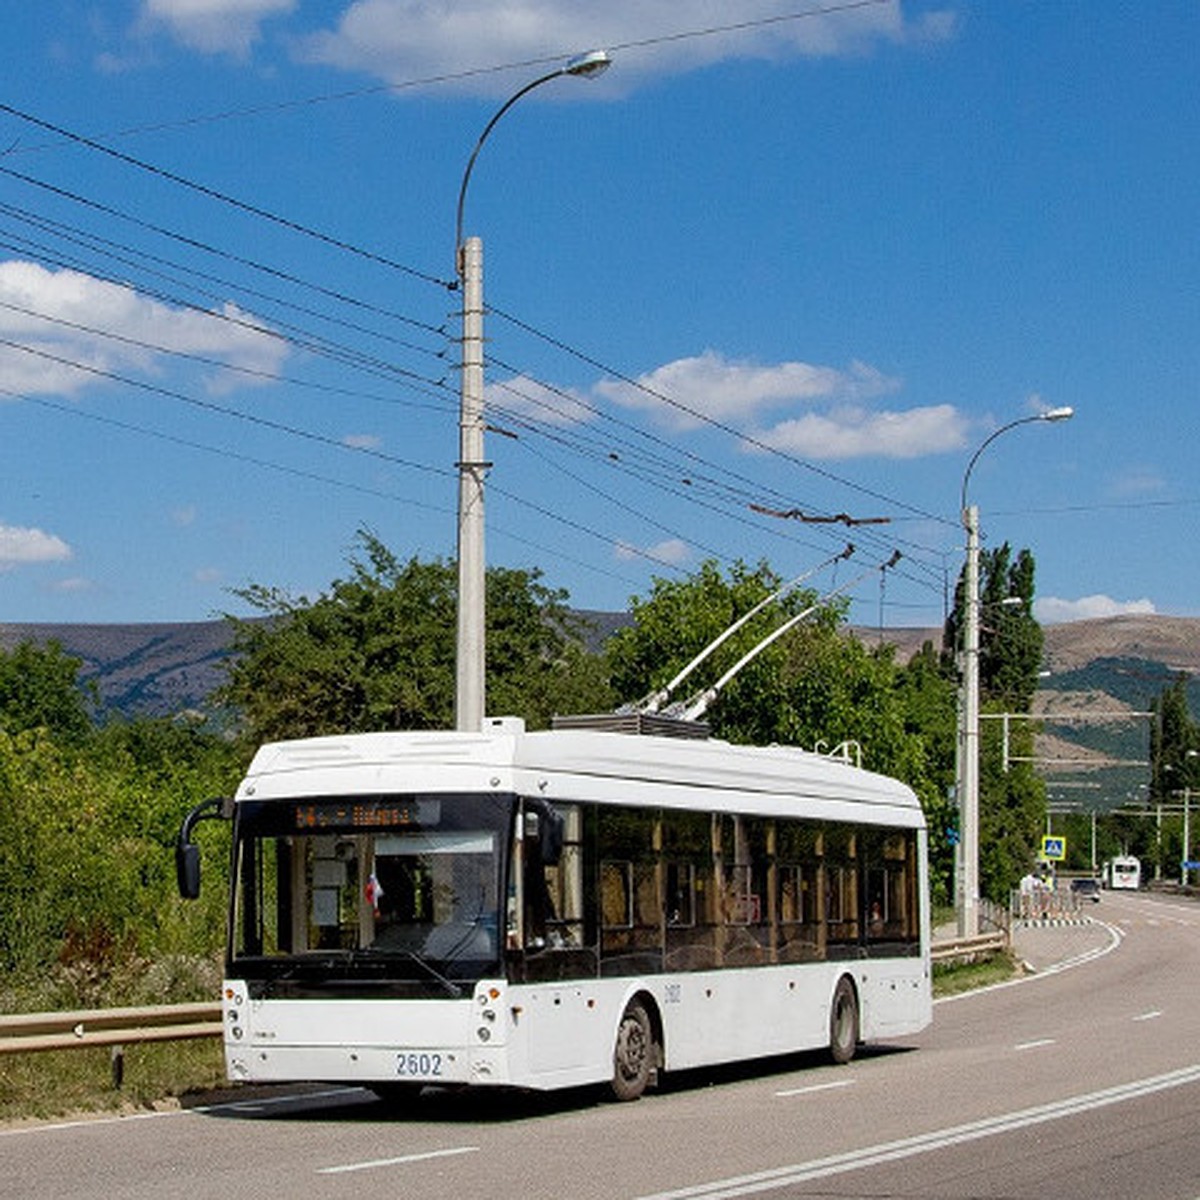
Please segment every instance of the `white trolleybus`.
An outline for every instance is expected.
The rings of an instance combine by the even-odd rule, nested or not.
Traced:
[[[1135,856],[1117,856],[1104,865],[1104,882],[1111,890],[1139,890],[1141,883],[1141,861]]]
[[[675,735],[688,724],[640,715],[635,733],[574,726],[528,733],[517,719],[489,720],[483,732],[381,733],[291,741],[262,746],[232,801],[209,801],[189,814],[178,839],[180,886],[186,896],[199,892],[198,847],[190,841],[195,822],[216,815],[233,817],[232,888],[223,1015],[227,1070],[234,1081],[338,1081],[399,1095],[429,1085],[505,1085],[539,1090],[606,1082],[619,1099],[634,1099],[664,1071],[825,1047],[839,1063],[851,1058],[859,1041],[914,1034],[932,1019],[926,833],[919,801],[906,785],[835,759],[791,748],[755,748]]]

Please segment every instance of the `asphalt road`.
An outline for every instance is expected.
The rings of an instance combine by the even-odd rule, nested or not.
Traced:
[[[938,1003],[932,1029],[901,1044],[870,1048],[847,1067],[831,1067],[815,1055],[687,1076],[632,1105],[601,1103],[591,1093],[530,1097],[491,1093],[429,1096],[416,1116],[390,1112],[364,1092],[335,1088],[174,1113],[0,1129],[0,1189],[23,1198],[142,1200],[299,1196],[306,1200],[358,1196],[701,1200],[747,1196],[1023,1198],[1135,1197],[1139,1200],[1194,1200],[1200,1193],[1200,906],[1185,901],[1106,893],[1090,929],[1039,929],[1023,935],[1018,947],[1042,972],[1028,980]]]

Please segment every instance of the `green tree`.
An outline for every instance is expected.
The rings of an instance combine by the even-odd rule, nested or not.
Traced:
[[[86,736],[92,728],[93,690],[80,684],[79,677],[82,661],[65,653],[60,643],[51,641],[42,647],[28,641],[20,643],[10,652],[0,651],[0,729],[12,734],[43,728],[57,737],[76,741]]]
[[[1160,825],[1156,824],[1154,841],[1141,857],[1153,863],[1156,874],[1174,877],[1182,861],[1193,856],[1196,839],[1189,835],[1189,845],[1184,845],[1182,817],[1179,812],[1185,792],[1190,803],[1191,795],[1200,792],[1200,727],[1192,717],[1188,699],[1188,679],[1181,675],[1151,701],[1149,802],[1169,814]]]
[[[999,737],[981,737],[980,780],[980,881],[982,894],[999,903],[1007,903],[1009,895],[1037,859],[1046,819],[1045,786],[1029,761],[1011,761],[1032,758],[1033,735],[1028,722],[1015,722],[1010,732],[1010,762],[1005,770]]]
[[[398,560],[375,535],[360,529],[357,554],[350,559],[351,572],[314,600],[293,597],[257,584],[238,593],[267,619],[232,618],[236,650],[218,698],[240,712],[244,733],[254,742],[321,734],[392,729],[446,728],[452,725],[455,682],[456,570],[444,561]],[[493,568],[487,574],[487,683],[490,712],[524,716],[532,726],[546,725],[553,714],[607,706],[608,696],[601,670],[582,645],[582,629],[565,606],[566,593],[543,586],[538,572]]]
[[[1036,689],[1044,651],[1044,634],[1033,613],[1035,567],[1029,550],[1021,550],[1013,561],[1010,546],[1006,543],[994,551],[985,551],[982,557],[983,576],[980,663],[981,693],[984,699],[999,702],[1003,711],[1029,712]]]
[[[1006,542],[998,548],[981,552],[979,567],[979,666],[981,702],[996,701],[1000,706],[997,711],[1028,712],[1036,689],[1044,650],[1044,634],[1032,611],[1035,592],[1035,561],[1028,549],[1022,549],[1013,560],[1011,546]],[[943,661],[949,670],[962,646],[966,604],[964,571],[958,581],[954,607],[945,624],[943,639]]]
[[[1173,793],[1186,786],[1193,789],[1200,780],[1200,728],[1191,716],[1187,692],[1187,676],[1179,676],[1151,701],[1150,754],[1151,775],[1150,784],[1150,801],[1166,802]]]
[[[78,685],[79,662],[53,644],[40,648],[28,644],[0,657],[0,967],[8,1000],[23,989],[37,1007],[73,1007],[198,998],[212,991],[223,922],[221,887],[211,888],[201,905],[185,905],[175,893],[172,849],[182,814],[201,799],[229,792],[241,771],[233,746],[194,723],[155,719],[92,725],[92,689]],[[211,875],[218,880],[227,874],[228,833],[208,839],[204,849]]]

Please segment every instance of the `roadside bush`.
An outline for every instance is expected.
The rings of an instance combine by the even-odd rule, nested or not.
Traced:
[[[217,744],[192,759],[168,755],[139,762],[127,747],[100,738],[83,748],[59,746],[45,731],[32,730],[10,735],[0,730],[0,971],[6,991],[23,993],[26,1008],[38,992],[45,1007],[88,1007],[136,1001],[151,988],[145,982],[155,971],[172,993],[194,993],[208,980],[223,937],[229,830],[206,826],[202,849],[208,879],[204,897],[191,905],[177,897],[174,872],[174,842],[181,819],[193,804],[232,785],[237,769],[229,750]]]

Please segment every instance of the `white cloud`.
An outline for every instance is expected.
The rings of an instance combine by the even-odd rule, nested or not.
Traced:
[[[1058,624],[1094,618],[1128,615],[1152,615],[1157,611],[1152,601],[1147,598],[1129,601],[1117,601],[1105,595],[1098,594],[1070,600],[1053,597],[1043,597],[1035,599],[1034,610],[1037,620],[1044,624]]]
[[[895,42],[941,40],[953,34],[954,21],[933,13],[909,23],[898,0],[839,12],[815,12],[798,19],[785,19],[798,12],[794,0],[761,0],[749,11],[721,0],[696,0],[684,6],[677,0],[608,0],[602,4],[579,4],[577,0],[392,0],[358,0],[344,10],[334,26],[300,42],[302,55],[310,60],[370,74],[397,84],[505,63],[557,58],[595,47],[610,47],[621,68],[605,77],[605,86],[621,89],[646,76],[688,71],[730,58],[781,61],[800,56],[829,56],[859,53],[881,39]],[[460,83],[476,91],[511,91],[511,77],[483,72]],[[686,38],[678,35],[742,24],[743,28]]]
[[[72,552],[67,543],[55,535],[46,533],[40,529],[0,524],[0,572],[25,565],[65,561],[71,558]]]
[[[841,399],[862,399],[896,390],[899,384],[864,363],[853,363],[848,371],[796,362],[763,365],[743,360],[729,360],[711,349],[699,355],[677,360],[639,377],[634,383],[606,380],[596,385],[595,393],[624,407],[650,410],[673,429],[695,428],[707,419],[733,423],[744,429],[763,411],[798,402]]]
[[[910,458],[960,449],[966,444],[967,421],[952,405],[877,410],[867,402],[898,390],[901,383],[863,362],[854,362],[846,369],[795,362],[768,364],[729,360],[711,349],[700,355],[677,360],[639,377],[634,383],[606,380],[595,386],[596,395],[624,407],[646,410],[674,430],[694,429],[708,420],[731,426],[761,444],[813,459],[844,459],[865,457]],[[803,408],[802,412],[772,421],[766,419],[773,410]]]
[[[177,40],[188,47],[206,53],[226,53],[245,58],[252,44],[261,36],[260,27],[267,18],[293,11],[297,0],[142,0],[142,21],[148,27],[163,27]]]
[[[51,590],[57,593],[70,595],[94,591],[96,586],[92,581],[82,577],[70,577],[59,580],[53,584]]]
[[[368,434],[349,434],[342,438],[342,444],[352,449],[367,450],[376,450],[382,445],[382,440],[378,435]]]
[[[1162,494],[1166,488],[1166,481],[1158,467],[1144,465],[1129,467],[1111,481],[1109,488],[1110,494],[1120,499],[1133,499]]]
[[[169,356],[150,347],[217,360],[242,369],[270,375],[277,371],[288,348],[281,340],[246,324],[254,320],[233,305],[226,305],[219,316],[194,310],[174,308],[142,296],[131,289],[70,270],[52,271],[30,261],[0,261],[0,335],[28,346],[34,353],[0,347],[0,389],[26,394],[73,395],[102,382],[96,371],[143,373],[160,369]],[[207,367],[206,383],[214,390],[227,390],[247,377]],[[90,330],[101,329],[126,341],[103,336]]]
[[[878,411],[852,404],[835,406],[825,413],[811,413],[781,422],[757,436],[757,440],[778,449],[810,459],[830,460],[869,457],[908,459],[960,449],[965,443],[966,420],[953,406],[945,405]]]
[[[622,561],[628,561],[636,559],[648,559],[667,565],[680,565],[686,561],[690,554],[690,549],[686,542],[679,539],[669,539],[651,546],[638,547],[631,543],[622,541],[617,542],[614,548],[615,556]]]

